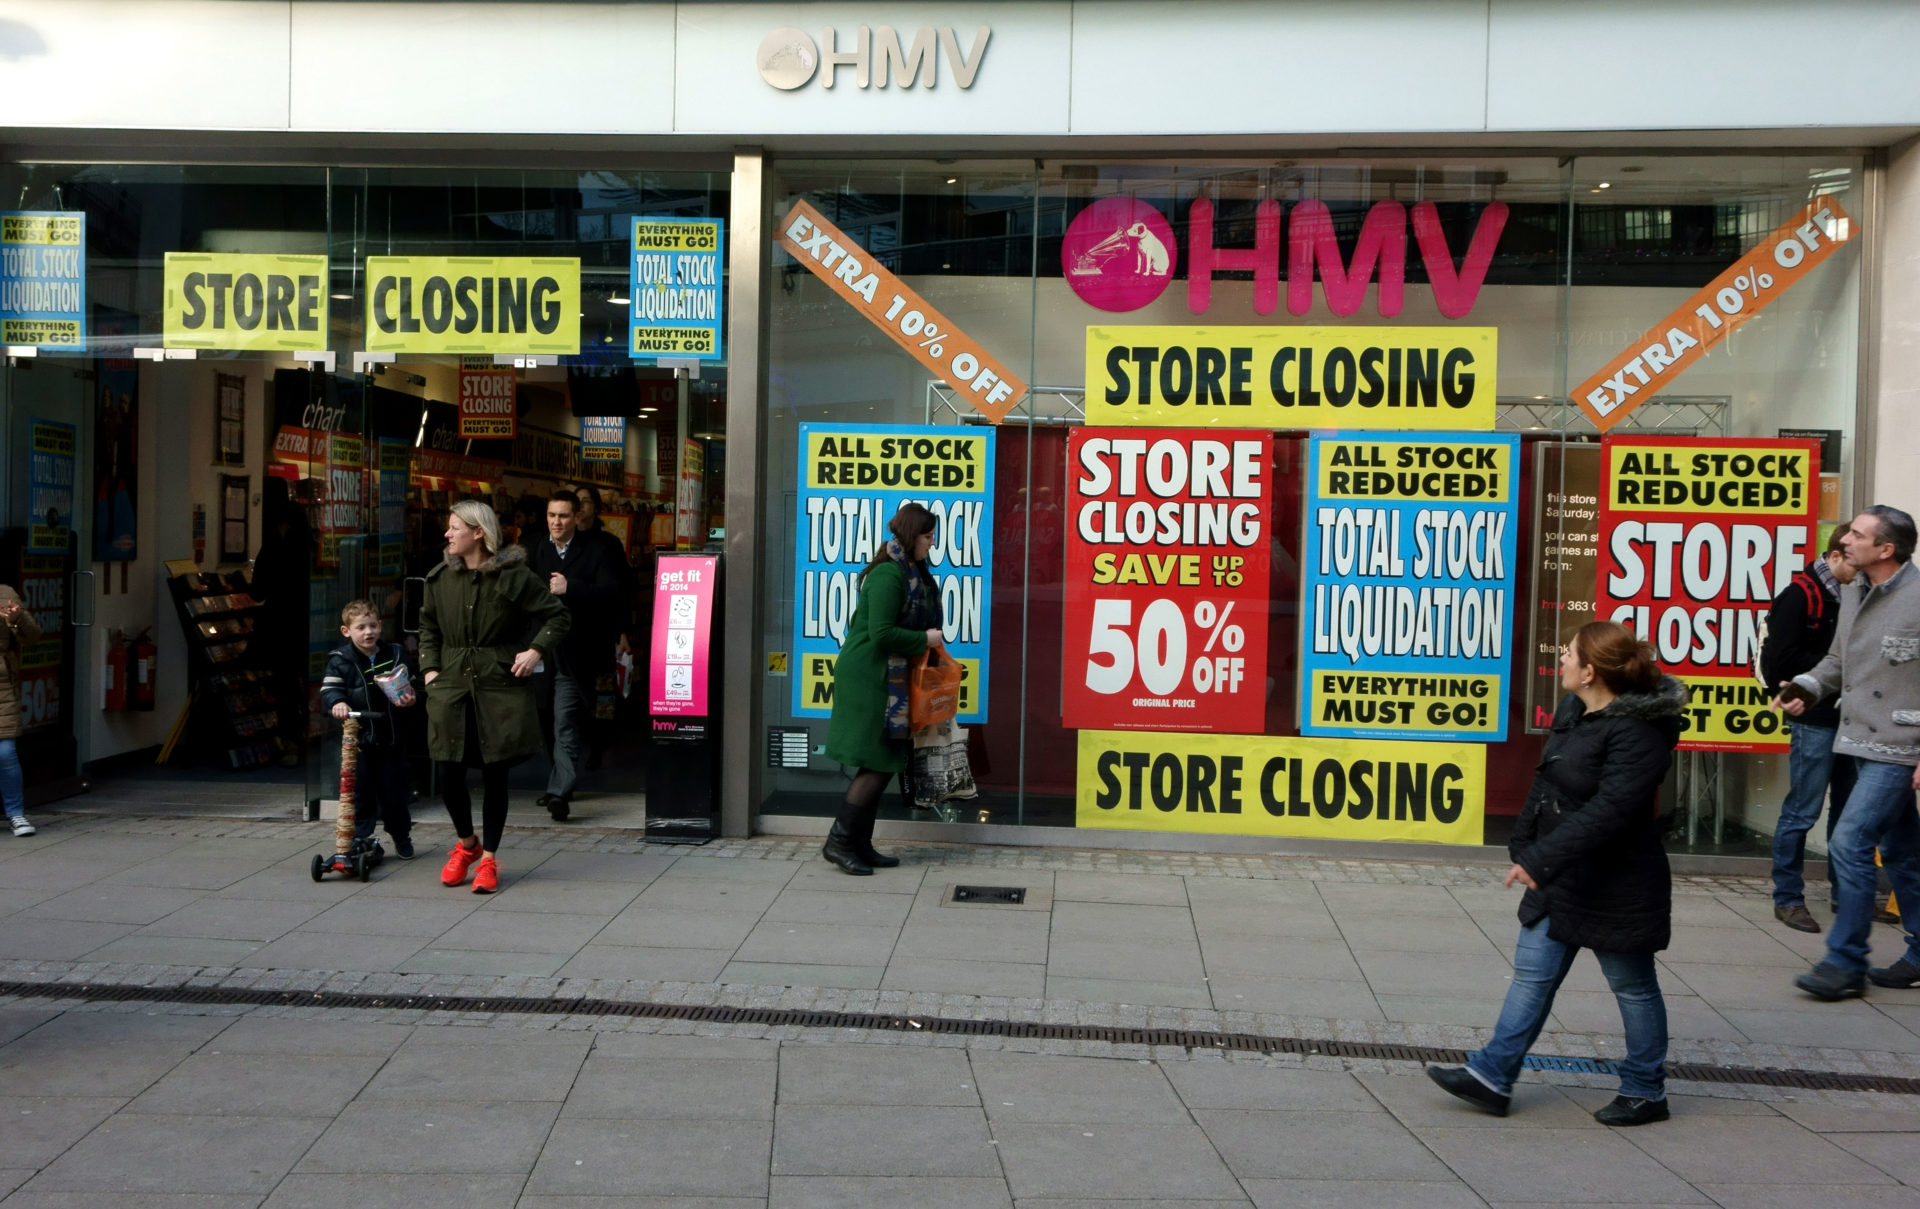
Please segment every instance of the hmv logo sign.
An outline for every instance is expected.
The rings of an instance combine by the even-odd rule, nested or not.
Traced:
[[[1463,318],[1474,308],[1509,214],[1506,204],[1494,201],[1481,212],[1462,259],[1457,264],[1434,203],[1422,200],[1410,208],[1392,200],[1375,203],[1366,213],[1351,259],[1341,256],[1330,209],[1320,200],[1299,201],[1286,216],[1284,241],[1281,204],[1270,200],[1258,203],[1253,247],[1221,247],[1216,244],[1214,204],[1204,197],[1193,202],[1188,214],[1187,301],[1190,312],[1203,315],[1211,308],[1214,275],[1222,270],[1253,273],[1253,309],[1260,315],[1273,314],[1280,302],[1280,266],[1286,264],[1286,307],[1297,317],[1312,311],[1316,279],[1331,313],[1347,317],[1360,311],[1370,284],[1378,281],[1377,306],[1381,316],[1396,317],[1403,310],[1409,228],[1439,310],[1447,318]],[[1092,306],[1110,312],[1132,312],[1155,302],[1171,283],[1179,247],[1172,227],[1158,209],[1133,198],[1110,196],[1079,212],[1065,232],[1062,253],[1064,277],[1075,294]]]

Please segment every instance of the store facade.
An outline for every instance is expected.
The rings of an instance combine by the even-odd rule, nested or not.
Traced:
[[[1695,688],[1688,743],[1666,792],[1676,851],[1756,853],[1786,788],[1785,735],[1748,668],[1765,600],[1867,501],[1915,508],[1920,452],[1897,436],[1919,411],[1898,304],[1919,299],[1920,94],[1891,63],[1897,36],[1806,49],[1792,7],[1754,6],[1735,31],[1684,12],[1651,48],[1622,6],[1184,6],[1177,20],[1131,4],[480,6],[452,43],[439,5],[99,5],[19,17],[41,46],[3,69],[27,90],[84,54],[122,66],[99,96],[10,119],[0,177],[11,213],[84,216],[86,351],[43,345],[7,369],[9,524],[42,511],[28,453],[73,430],[79,551],[33,553],[67,620],[53,732],[78,766],[159,743],[196,673],[169,609],[166,560],[237,569],[260,544],[269,479],[316,516],[310,636],[345,598],[404,591],[452,498],[515,499],[586,481],[604,490],[635,554],[710,547],[725,560],[722,815],[729,834],[821,832],[850,775],[822,755],[833,660],[877,534],[902,499],[933,506],[947,636],[968,674],[958,723],[976,794],[884,812],[894,833],[1126,847],[1501,842],[1537,759],[1564,635],[1595,615],[1627,618]],[[318,338],[240,339],[168,359],[185,311],[168,255],[311,259],[324,282]],[[709,357],[660,357],[633,341],[640,220],[716,222],[724,229],[723,336]],[[551,347],[401,338],[409,314],[457,325],[390,258],[456,258],[504,282],[521,262],[561,265]],[[134,103],[148,59],[97,31],[112,22],[165,24],[177,57],[222,55],[256,74],[226,96]],[[100,709],[113,629],[155,628],[159,690],[151,717]],[[418,48],[407,71],[344,94],[325,86],[326,49],[347,34]],[[1811,114],[1800,99],[1727,95],[1727,37],[1765,66],[1839,80]],[[490,373],[514,403],[514,437],[461,434],[458,401]],[[1861,4],[1850,27],[1920,31],[1903,7]],[[1645,78],[1626,88],[1567,64],[1631,59]],[[115,434],[130,426],[135,487],[116,505]],[[569,90],[511,82],[531,63],[568,64]],[[608,418],[623,420],[613,458],[587,452]],[[137,538],[127,559],[112,554],[117,506]],[[1375,66],[1393,87],[1355,86]]]

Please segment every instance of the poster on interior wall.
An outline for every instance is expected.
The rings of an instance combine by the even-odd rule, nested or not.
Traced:
[[[677,487],[675,515],[675,546],[681,550],[695,550],[705,546],[707,529],[704,505],[705,479],[705,449],[700,441],[689,437],[683,443]]]
[[[84,348],[86,312],[85,216],[83,212],[0,212],[0,345],[74,351]]]
[[[512,367],[497,367],[489,357],[462,357],[459,372],[458,417],[458,437],[462,439],[515,439],[517,435],[517,373]]]
[[[1517,532],[1519,435],[1398,434],[1388,437],[1349,432],[1314,433],[1308,441],[1301,613],[1301,731],[1311,735],[1484,742],[1505,740],[1511,674]]]
[[[1085,341],[1086,422],[1099,425],[1488,431],[1494,427],[1497,389],[1498,328],[1489,327],[1088,326]]]
[[[243,351],[325,351],[329,328],[328,257],[321,255],[167,252],[163,258],[162,341],[167,348]]]
[[[94,308],[95,344],[104,355],[96,357],[93,388],[95,396],[93,459],[92,556],[95,561],[133,561],[137,556],[137,514],[139,399],[139,363],[127,355],[126,340],[139,331],[139,318],[127,312],[101,305]]]
[[[793,713],[802,717],[828,717],[832,711],[834,666],[858,600],[859,576],[890,539],[889,523],[901,504],[915,501],[933,512],[937,528],[927,562],[938,590],[947,649],[963,671],[958,722],[984,725],[988,715],[996,431],[991,428],[802,423],[800,427],[795,574]]]
[[[1273,438],[1267,434],[1172,430],[1141,437],[1125,429],[1079,428],[1069,434],[1062,670],[1062,721],[1067,728],[1179,730],[1259,733],[1265,730]]]
[[[1391,841],[1478,845],[1483,843],[1487,746],[1476,743],[1431,743],[1295,737],[1082,730],[1077,737],[1076,826],[1080,828],[1344,840]]]
[[[625,455],[625,421],[623,417],[581,417],[580,457],[582,462],[622,462]]]
[[[316,477],[322,478],[323,488],[318,494],[320,517],[318,566],[332,567],[340,565],[342,541],[364,533],[362,513],[364,474],[362,437],[353,433],[330,432],[315,442],[314,450],[325,449],[324,467],[315,464]]]
[[[1680,747],[1686,750],[1787,752],[1789,745],[1786,716],[1769,708],[1772,694],[1750,674],[1762,620],[1776,594],[1819,553],[1817,530],[1819,443],[1813,440],[1635,435],[1606,437],[1602,442],[1597,616],[1625,624],[1653,644],[1660,666],[1691,689]]]
[[[1599,507],[1600,445],[1588,442],[1542,442],[1533,445],[1534,468],[1533,513],[1531,530],[1532,606],[1528,646],[1532,654],[1525,709],[1528,733],[1546,733],[1565,690],[1560,686],[1558,662],[1561,652],[1579,628],[1594,618],[1600,537]]]
[[[411,444],[401,439],[381,438],[378,442],[377,489],[378,541],[374,573],[383,577],[401,573],[404,553],[407,496],[412,454]]]
[[[74,425],[37,419],[29,421],[28,534],[27,550],[31,553],[62,553],[70,548],[73,538],[75,455],[77,430]]]
[[[630,357],[716,361],[723,358],[724,220],[637,217],[632,220],[630,267]]]

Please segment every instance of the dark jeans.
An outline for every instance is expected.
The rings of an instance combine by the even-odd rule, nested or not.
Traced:
[[[1828,803],[1826,833],[1830,849],[1834,831],[1857,777],[1852,757],[1835,758],[1833,747],[1837,729],[1796,723],[1792,726],[1789,762],[1790,786],[1781,808],[1772,847],[1772,873],[1776,908],[1804,906],[1805,892],[1803,873],[1807,834],[1819,818],[1823,803]],[[1837,902],[1838,880],[1829,864],[1829,880]]]
[[[1874,859],[1876,846],[1895,892],[1907,938],[1905,960],[1920,966],[1920,822],[1917,818],[1912,766],[1854,758],[1858,778],[1847,809],[1832,837],[1829,858],[1840,894],[1836,919],[1828,931],[1828,951],[1824,959],[1845,972],[1857,974],[1867,969],[1878,879]]]
[[[367,839],[373,835],[376,823],[383,824],[388,835],[397,841],[410,836],[411,822],[410,805],[411,791],[409,762],[403,749],[396,746],[360,747],[356,775],[356,838]]]

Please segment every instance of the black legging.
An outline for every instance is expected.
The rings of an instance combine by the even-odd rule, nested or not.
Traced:
[[[488,852],[497,851],[503,833],[509,805],[508,780],[511,762],[479,763],[483,793],[481,848]],[[441,761],[437,763],[441,780],[443,800],[457,835],[463,840],[473,834],[471,803],[466,771],[473,765],[465,761]],[[470,699],[466,709],[465,751],[469,759],[476,762],[481,750],[475,708]]]
[[[854,837],[870,839],[879,801],[886,787],[896,774],[862,768],[850,784],[838,816],[839,823]]]

